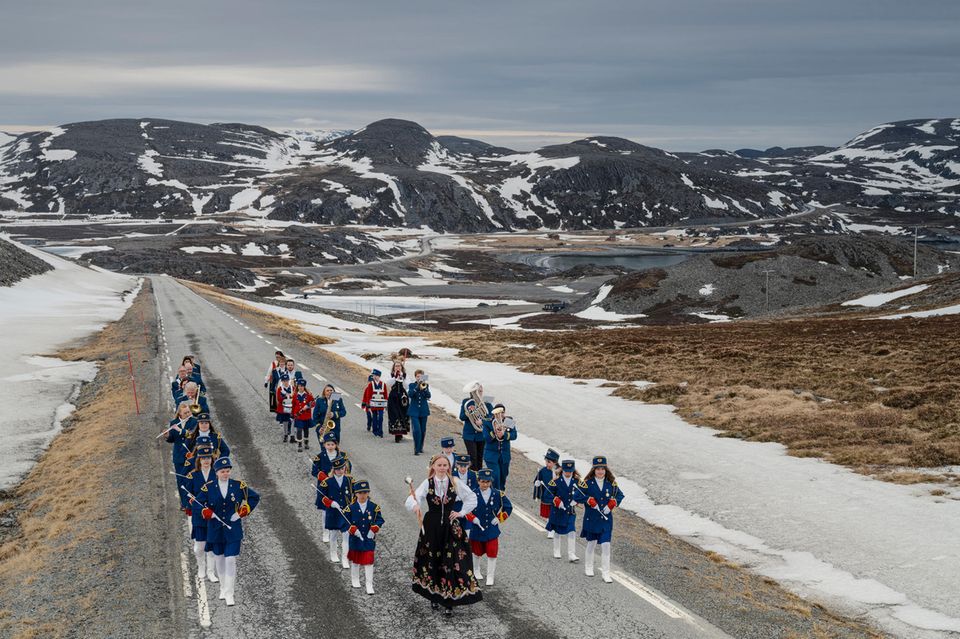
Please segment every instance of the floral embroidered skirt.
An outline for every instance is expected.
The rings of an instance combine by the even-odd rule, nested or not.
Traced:
[[[481,600],[482,595],[473,572],[473,561],[466,533],[458,520],[452,524],[447,520],[448,514],[430,509],[424,516],[424,532],[420,535],[414,561],[412,590],[433,602],[445,607],[473,604]]]

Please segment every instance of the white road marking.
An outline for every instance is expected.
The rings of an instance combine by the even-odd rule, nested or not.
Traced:
[[[354,404],[356,407],[362,409],[361,405],[359,404]]]
[[[344,396],[348,397],[352,395],[346,391],[341,389],[339,392]]]
[[[301,364],[301,369],[308,371],[312,370],[311,369],[305,365]]]
[[[192,590],[190,582],[190,575],[186,555],[182,550],[180,554],[183,583],[183,590],[185,598],[189,599],[192,595]]]
[[[270,340],[265,340],[265,342],[269,345],[273,346],[272,342],[268,341]]]
[[[211,620],[208,601],[205,584],[205,579],[200,577],[198,573],[195,584],[198,596],[197,602],[200,626],[206,628],[210,627]]]
[[[325,378],[315,373],[312,373],[312,376],[318,380],[321,381],[325,381]]]

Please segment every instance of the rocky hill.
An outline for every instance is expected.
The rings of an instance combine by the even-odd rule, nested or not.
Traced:
[[[50,264],[20,248],[12,243],[0,238],[0,286],[4,287],[12,285],[21,280],[54,269]]]

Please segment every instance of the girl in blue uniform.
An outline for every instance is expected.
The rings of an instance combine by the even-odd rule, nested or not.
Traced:
[[[351,465],[347,454],[340,449],[338,440],[332,432],[326,434],[323,439],[323,449],[313,460],[311,475],[317,479],[317,493],[315,504],[321,515],[321,525],[323,529],[323,543],[329,543],[329,531],[324,525],[325,518],[327,509],[323,502],[323,495],[321,484],[332,474],[334,461],[341,456],[346,460],[346,473],[350,475]]]
[[[204,443],[197,446],[195,450],[196,466],[184,479],[184,490],[181,490],[181,502],[184,510],[191,519],[191,538],[193,542],[193,550],[197,563],[197,573],[200,580],[207,578],[214,583],[219,581],[215,572],[215,558],[213,552],[206,549],[207,523],[201,514],[201,506],[193,504],[191,495],[196,496],[200,494],[204,486],[216,480],[216,476],[213,470],[213,450],[209,444]]]
[[[499,547],[500,525],[512,514],[512,505],[506,495],[493,484],[494,478],[492,470],[488,468],[483,468],[477,473],[479,488],[475,491],[478,497],[476,508],[465,516],[472,524],[469,533],[470,543],[473,555],[473,571],[477,579],[484,578],[479,569],[480,559],[483,555],[487,556],[487,569],[486,586],[494,586],[496,564]]]
[[[213,464],[217,476],[216,480],[205,485],[201,488],[198,498],[204,506],[200,515],[207,521],[206,546],[215,556],[216,570],[221,582],[220,597],[229,606],[234,606],[234,593],[237,571],[236,557],[239,555],[243,532],[242,520],[250,514],[258,505],[260,496],[244,482],[230,478],[232,465],[229,458],[221,457]]]
[[[597,544],[601,545],[601,569],[603,580],[607,583],[611,583],[610,570],[610,547],[613,525],[613,511],[620,503],[624,497],[622,491],[617,487],[614,475],[608,468],[606,457],[597,455],[593,460],[592,467],[586,476],[578,485],[574,495],[576,503],[584,505],[585,509],[581,535],[587,542],[586,548],[585,571],[586,576],[593,576],[594,551]]]
[[[196,428],[197,422],[190,411],[189,402],[183,401],[178,404],[176,416],[170,421],[166,439],[167,443],[172,443],[172,460],[174,472],[177,476],[177,492],[182,494],[183,479],[190,467],[190,463],[186,461],[186,456],[190,449],[187,443],[187,435]]]
[[[374,595],[373,580],[376,537],[384,523],[384,519],[377,504],[369,500],[370,487],[368,482],[364,480],[353,481],[353,490],[356,500],[343,512],[350,524],[348,531],[349,539],[349,551],[347,555],[350,562],[352,588],[360,588],[360,565],[364,568],[367,595]]]
[[[517,431],[513,424],[513,420],[506,416],[503,404],[498,404],[493,407],[491,420],[484,423],[483,430],[484,443],[483,454],[483,462],[493,473],[494,486],[500,490],[505,490],[511,459],[511,442],[517,438]]]
[[[553,534],[553,558],[562,558],[562,541],[565,536],[568,541],[568,560],[576,563],[579,559],[576,555],[576,533],[575,529],[576,519],[574,496],[578,489],[580,477],[576,471],[574,460],[564,460],[561,465],[561,474],[556,479],[552,479],[544,485],[545,493],[551,495],[550,511],[546,529]]]
[[[549,489],[545,490],[544,486],[557,477],[559,455],[554,449],[548,449],[545,455],[545,465],[540,468],[535,478],[533,492],[533,498],[539,500],[540,504],[540,515],[544,520],[548,520],[550,515],[553,496]],[[554,530],[547,526],[547,537],[551,539],[555,536]]]
[[[347,461],[344,457],[337,457],[333,463],[333,475],[320,482],[320,489],[323,495],[322,502],[326,509],[324,525],[329,534],[330,562],[341,561],[341,566],[345,569],[349,568],[348,550],[349,546],[346,534],[350,526],[343,512],[353,501],[352,479],[346,474]],[[338,541],[340,545],[341,556],[338,560]]]
[[[333,430],[329,431],[333,433],[338,443],[341,438],[341,419],[345,416],[347,412],[340,396],[334,397],[336,393],[334,386],[327,384],[324,388],[320,396],[316,398],[316,402],[313,413],[313,419],[318,440],[322,446],[325,433],[325,419],[329,408],[330,414],[329,418],[334,422]]]
[[[200,413],[197,417],[197,428],[192,430],[185,438],[186,445],[189,450],[186,456],[188,466],[193,467],[194,463],[193,459],[194,451],[197,441],[203,438],[209,438],[210,442],[215,458],[228,457],[230,453],[230,448],[225,441],[220,433],[213,427],[212,422],[208,413]]]

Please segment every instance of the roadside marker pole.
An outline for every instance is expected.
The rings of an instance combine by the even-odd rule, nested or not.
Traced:
[[[130,376],[132,384],[134,401],[135,400],[136,412],[139,416],[140,412],[139,403],[137,391],[135,378],[132,365],[132,360],[129,350],[128,353],[128,364]]]

